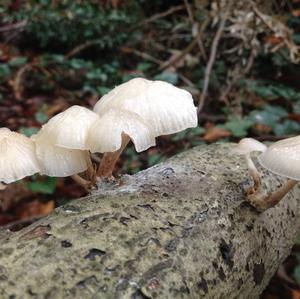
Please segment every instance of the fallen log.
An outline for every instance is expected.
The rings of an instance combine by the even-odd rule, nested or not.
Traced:
[[[300,222],[300,190],[298,186],[275,208],[259,213],[244,202],[245,190],[252,184],[243,159],[229,152],[233,145],[221,144],[194,148],[133,176],[125,176],[117,183],[102,183],[99,190],[85,198],[79,199],[57,209],[48,216],[17,232],[0,229],[0,298],[244,298],[258,298],[281,263],[288,255],[296,237]],[[273,189],[281,185],[283,180],[271,174],[264,172],[263,182],[266,188]]]

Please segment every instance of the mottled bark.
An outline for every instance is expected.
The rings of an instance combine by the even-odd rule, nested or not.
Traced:
[[[299,186],[295,187],[279,205],[263,213],[258,213],[244,202],[245,190],[251,183],[244,159],[230,153],[231,144],[197,147],[136,175],[123,177],[121,183],[102,183],[101,189],[88,197],[80,199],[57,209],[47,217],[18,232],[0,231],[0,298],[244,298],[258,298],[279,265],[289,253],[297,233],[300,221]],[[277,188],[284,181],[265,173],[261,179],[267,189]]]

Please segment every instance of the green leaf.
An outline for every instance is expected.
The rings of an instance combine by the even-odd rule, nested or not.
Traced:
[[[9,77],[11,73],[11,70],[8,64],[0,63],[0,78],[2,78]]]
[[[163,161],[164,159],[165,161],[165,157],[164,157],[160,154],[153,154],[155,155],[151,155],[148,159],[148,166],[150,167],[158,163]]]
[[[18,67],[23,65],[27,63],[28,60],[27,57],[26,57],[18,56],[20,57],[16,57],[12,59],[9,61],[9,65],[13,67]]]
[[[166,71],[164,72],[163,72],[159,74],[154,77],[155,80],[159,80],[168,82],[172,84],[177,84],[178,82],[178,75],[175,73]]]
[[[299,286],[300,284],[300,265],[297,265],[294,270],[294,271],[293,275]]]
[[[184,140],[187,134],[188,133],[184,130],[185,131],[182,131],[178,133],[172,135],[171,137],[171,141],[175,142],[179,141]]]
[[[42,124],[48,121],[49,117],[44,112],[40,111],[36,113],[35,114],[35,118],[38,122]]]
[[[106,94],[107,93],[112,89],[104,86],[99,86],[98,88],[97,86],[97,91],[102,95]]]
[[[246,136],[249,128],[254,124],[253,120],[252,120],[248,118],[240,119],[232,118],[223,125],[217,127],[221,127],[232,132],[233,135],[237,137],[241,137]]]
[[[105,74],[100,68],[92,70],[86,74],[86,78],[92,80],[96,80],[107,81],[108,77],[107,78],[107,74]]]
[[[257,123],[261,123],[269,126],[273,129],[281,119],[287,116],[288,116],[288,112],[285,109],[281,108],[283,107],[266,105],[263,110],[255,110],[250,113],[249,117],[253,122]]]
[[[297,101],[293,103],[293,112],[299,115],[300,115],[300,101]]]
[[[53,177],[47,177],[45,180],[41,181],[35,181],[27,183],[27,186],[31,191],[46,194],[53,194],[56,188],[56,185],[57,179]]]
[[[274,130],[275,135],[278,136],[290,135],[299,134],[300,128],[300,124],[297,122],[290,120],[285,120],[283,123],[279,123],[275,125]]]
[[[138,70],[142,72],[149,70],[153,65],[153,64],[146,62],[141,62],[143,63],[139,63],[137,67],[137,71]]]
[[[37,133],[39,129],[35,127],[21,127],[19,131],[22,135],[23,134],[28,137],[32,136],[32,135]]]

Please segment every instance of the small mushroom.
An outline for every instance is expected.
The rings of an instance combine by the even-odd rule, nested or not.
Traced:
[[[40,135],[46,136],[49,141],[54,145],[65,148],[74,149],[87,150],[86,141],[89,130],[93,123],[99,119],[99,116],[94,112],[84,107],[75,105],[56,115],[49,120],[42,128],[39,134]]]
[[[88,147],[92,153],[98,152],[103,153],[110,153],[103,156],[99,169],[101,169],[98,173],[98,177],[112,177],[112,170],[111,165],[115,165],[117,160],[131,138],[138,153],[139,152],[143,151],[155,145],[155,138],[150,125],[137,114],[127,110],[110,109],[108,112],[101,117],[91,126],[88,137],[87,142]]]
[[[88,190],[93,183],[94,185],[95,174],[86,142],[88,133],[91,125],[99,119],[99,116],[94,112],[84,107],[75,105],[58,114],[49,120],[41,129],[35,137],[38,159],[41,165],[42,173],[51,176],[59,176],[57,177],[71,176],[74,180]],[[86,170],[88,170],[88,174],[89,180],[85,180],[78,175],[77,174]]]
[[[86,151],[65,148],[54,145],[51,140],[47,138],[48,137],[41,131],[31,137],[35,141],[36,147],[36,153],[38,162],[40,166],[40,173],[49,176],[64,177],[83,172],[88,168],[88,152]]]
[[[111,176],[113,168],[119,156],[125,147],[129,140],[128,136],[124,129],[127,125],[127,132],[131,131],[131,139],[133,140],[138,151],[143,150],[155,144],[154,138],[161,135],[165,135],[175,133],[190,127],[197,127],[197,111],[190,93],[184,90],[162,81],[152,81],[141,78],[135,78],[114,88],[114,89],[100,99],[95,105],[94,110],[100,117],[102,121],[107,113],[109,119],[113,119],[117,112],[110,111],[122,111],[123,116],[133,113],[132,121],[128,123],[129,117],[125,120],[124,119],[118,123],[119,128],[116,133],[120,136],[113,135],[119,146],[115,146],[116,151],[104,154],[102,161],[98,170],[99,177],[107,177]],[[122,137],[122,145],[119,144]]]
[[[258,158],[258,160],[263,167],[272,172],[278,175],[285,177],[289,179],[285,184],[273,193],[264,198],[265,208],[269,208],[275,206],[300,180],[300,159],[299,155],[300,149],[300,136],[289,138],[276,142],[269,147]]]
[[[249,172],[249,173],[252,177],[254,181],[254,190],[257,190],[261,185],[261,180],[260,175],[256,167],[251,158],[251,153],[255,151],[262,152],[266,151],[267,147],[267,146],[260,142],[252,138],[244,138],[240,140],[240,141],[234,149],[234,153],[241,155],[244,155]]]
[[[27,137],[19,133],[13,132],[6,128],[0,128],[0,182],[9,183],[16,181],[39,172],[39,165],[36,157],[35,150],[35,146],[33,141]]]
[[[242,139],[239,144],[240,148],[248,148],[249,152],[247,155],[251,162],[247,164],[250,172],[255,182],[254,189],[247,196],[248,201],[255,207],[260,210],[264,210],[274,206],[295,186],[300,179],[300,161],[299,157],[300,145],[300,136],[297,136],[276,142],[269,147],[267,147],[261,143],[253,139],[249,138]],[[261,185],[259,172],[258,172],[249,155],[253,150],[257,150],[263,152],[258,156],[258,160],[261,165],[268,170],[278,175],[289,178],[289,180],[284,185],[274,192],[268,195],[263,189]]]

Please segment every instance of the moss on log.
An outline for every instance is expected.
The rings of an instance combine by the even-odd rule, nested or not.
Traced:
[[[0,298],[215,298],[258,298],[277,268],[290,251],[300,225],[300,203],[298,199],[300,190],[298,186],[276,207],[259,214],[244,202],[245,190],[251,183],[243,159],[230,154],[231,144],[221,144],[194,148],[133,176],[124,176],[118,184],[106,183],[101,185],[99,191],[85,198],[79,199],[59,208],[43,219],[18,232],[0,230]],[[267,188],[274,189],[283,182],[278,178],[266,172],[263,181]]]

